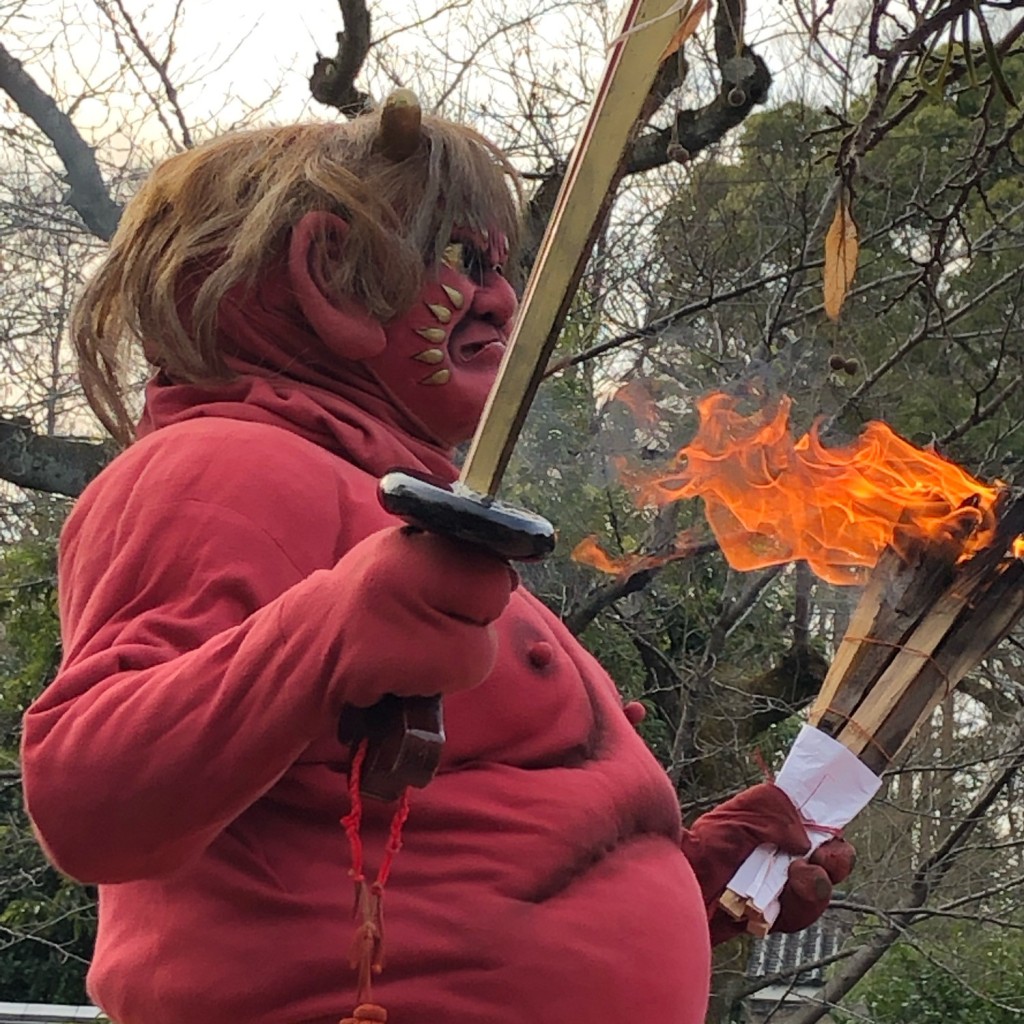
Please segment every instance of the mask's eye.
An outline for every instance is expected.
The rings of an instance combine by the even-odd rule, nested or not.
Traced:
[[[464,256],[465,247],[462,243],[456,242],[451,242],[445,247],[442,257],[442,262],[450,268],[460,273],[465,273]]]
[[[452,241],[445,249],[442,256],[442,262],[452,269],[470,278],[477,284],[482,284],[486,272],[489,267],[487,255],[479,247],[467,242],[456,242]],[[491,268],[500,272],[501,268]]]

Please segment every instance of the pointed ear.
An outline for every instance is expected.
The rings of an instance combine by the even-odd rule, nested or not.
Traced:
[[[323,283],[314,270],[316,247],[329,243],[331,251],[343,252],[349,226],[342,218],[324,211],[306,213],[293,228],[290,242],[288,267],[291,286],[304,316],[328,348],[343,358],[360,361],[380,354],[385,349],[386,339],[382,325],[354,300],[329,297],[325,292]]]

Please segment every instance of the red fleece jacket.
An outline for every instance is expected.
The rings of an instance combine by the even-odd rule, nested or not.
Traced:
[[[313,389],[288,389],[251,379],[195,408],[193,392],[161,420],[161,395],[151,392],[151,432],[117,459],[83,494],[64,530],[60,567],[65,656],[58,678],[26,715],[23,755],[28,806],[50,857],[71,876],[100,885],[100,924],[89,994],[120,1024],[332,1024],[352,1009],[355,982],[346,960],[352,933],[348,850],[339,817],[348,810],[343,769],[350,755],[334,738],[347,680],[336,671],[340,640],[336,612],[339,560],[358,541],[392,523],[375,501],[376,476],[397,462],[393,431],[382,445],[330,427]],[[708,903],[679,844],[703,858],[701,836],[683,832],[674,790],[627,720],[612,681],[551,613],[520,588],[498,621],[499,663],[483,685],[446,701],[448,742],[438,779],[413,795],[412,812],[387,892],[387,965],[375,991],[395,1024],[524,1024],[530,1022],[698,1024],[704,1019],[709,973]],[[384,842],[391,808],[367,803],[363,831],[371,871]],[[738,860],[760,840],[741,837]],[[408,462],[424,464],[423,452],[408,448]]]

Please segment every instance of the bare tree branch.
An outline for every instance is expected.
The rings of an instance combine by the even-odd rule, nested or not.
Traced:
[[[346,117],[353,117],[370,109],[370,96],[355,86],[355,79],[363,65],[370,48],[370,16],[365,0],[338,0],[344,27],[336,36],[338,47],[335,56],[325,57],[319,53],[309,80],[311,95],[319,102],[335,108]]]
[[[694,671],[695,681],[691,688],[696,695],[708,692],[717,662],[731,633],[756,604],[761,595],[779,573],[781,566],[774,566],[764,570],[743,575],[731,570],[720,601],[718,614],[712,626],[699,664]],[[672,741],[667,773],[675,786],[680,787],[684,781],[684,773],[692,773],[698,760],[694,756],[696,731],[698,726],[697,700],[690,700],[689,714],[684,714],[677,725]]]
[[[93,149],[87,144],[71,121],[50,96],[38,86],[22,64],[0,43],[0,88],[8,94],[23,114],[35,123],[51,142],[67,170],[66,180],[71,187],[64,201],[78,212],[88,229],[103,240],[110,240],[121,216],[121,206],[110,197],[96,161]]]
[[[744,20],[746,5],[738,0],[724,0],[718,7],[715,24],[715,47],[720,79],[719,94],[711,103],[697,109],[678,110],[671,126],[650,131],[638,138],[625,162],[625,175],[644,173],[673,161],[686,162],[715,144],[747,117],[755,106],[766,101],[771,83],[771,75],[765,62],[744,41]],[[549,169],[526,210],[528,226],[524,260],[528,264],[554,206],[564,169],[560,166]],[[666,61],[652,89],[652,100],[645,115],[647,120],[663,106],[672,92],[682,84],[686,66],[682,59]]]
[[[648,133],[636,142],[626,173],[641,173],[675,160],[685,162],[715,144],[747,117],[755,105],[765,102],[771,85],[771,75],[765,62],[744,41],[745,4],[739,0],[723,0],[718,5],[714,28],[716,62],[721,76],[719,94],[710,104],[698,109],[679,111],[670,127]]]
[[[68,438],[51,437],[34,433],[27,421],[0,419],[0,477],[22,487],[72,497],[78,496],[91,479],[108,463],[115,453],[112,443],[80,441]]]

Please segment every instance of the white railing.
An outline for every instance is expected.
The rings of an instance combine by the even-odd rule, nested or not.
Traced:
[[[72,1024],[79,1021],[100,1021],[104,1019],[100,1010],[93,1006],[83,1006],[48,1004],[0,1002],[0,1024]]]

